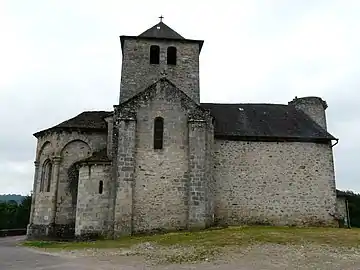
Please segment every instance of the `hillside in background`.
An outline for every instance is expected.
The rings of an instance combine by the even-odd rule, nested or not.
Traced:
[[[22,201],[26,196],[24,196],[16,194],[3,194],[5,195],[0,195],[0,202],[3,202],[16,201],[19,205]]]

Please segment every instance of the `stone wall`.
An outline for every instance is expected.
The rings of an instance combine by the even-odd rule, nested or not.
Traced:
[[[195,43],[189,43],[178,41],[152,40],[141,39],[137,40],[129,39],[124,41],[122,67],[121,75],[120,104],[129,98],[140,92],[159,79],[165,74],[167,78],[196,102],[200,103],[199,82],[199,45]],[[167,65],[166,59],[167,49],[170,46],[175,46],[177,49],[177,65]],[[160,64],[150,64],[150,45],[156,45],[160,46]]]
[[[106,147],[107,133],[92,133],[92,134],[73,132],[51,132],[39,138],[36,156],[36,162],[39,166],[38,171],[35,175],[36,186],[34,210],[30,219],[34,224],[43,225],[48,225],[54,222],[54,215],[56,215],[55,223],[64,224],[75,223],[75,209],[72,201],[72,197],[69,188],[68,169],[73,163],[91,155],[93,151],[98,151]],[[54,166],[51,185],[49,192],[40,192],[41,170],[42,172],[44,161],[48,159],[52,160],[54,165],[60,163],[57,171]],[[56,210],[56,214],[52,212]]]
[[[213,160],[214,138],[214,128],[212,119],[207,119],[206,148],[206,162],[205,166],[206,182],[207,183],[206,188],[206,195],[205,199],[206,205],[206,214],[205,227],[213,226],[214,222],[215,200],[216,188],[214,176],[213,171]]]
[[[227,224],[262,224],[285,225],[337,225],[334,219],[336,199],[332,149],[329,144],[302,143],[292,142],[255,142],[215,140],[214,163],[214,174],[216,181],[215,218],[218,223]]]
[[[51,159],[54,154],[54,148],[52,143],[47,141],[43,143],[40,147],[38,147],[37,161],[36,161],[38,165],[37,172],[35,172],[36,177],[35,177],[34,181],[36,181],[35,200],[35,204],[33,212],[33,217],[32,222],[36,224],[50,224],[51,220],[50,221],[51,211],[51,202],[52,196],[51,192],[46,192],[46,190],[40,192],[41,181],[41,177],[44,166],[45,161]]]
[[[91,150],[88,144],[81,140],[74,140],[69,143],[65,146],[61,152],[61,160],[59,173],[58,196],[58,200],[56,220],[56,224],[75,224],[76,209],[77,195],[78,179],[79,173],[78,168],[74,166],[75,162],[79,161],[91,155]]]
[[[212,178],[209,158],[211,158],[211,149],[212,139],[207,136],[212,135],[211,130],[212,128],[211,121],[203,120],[189,119],[189,178],[188,192],[189,192],[188,202],[189,206],[189,212],[188,229],[201,229],[211,225],[213,212],[212,202],[213,198],[212,193]]]
[[[76,218],[75,235],[79,237],[85,237],[97,235],[107,235],[107,222],[112,212],[109,208],[109,198],[111,186],[111,163],[105,164],[85,164],[80,167],[79,174],[79,180],[77,202]],[[99,190],[101,185],[103,190]],[[99,184],[101,180],[102,184]]]
[[[339,217],[340,221],[340,226],[344,226],[347,227],[350,220],[348,220],[348,216],[347,201],[346,197],[337,197],[336,201],[336,205],[337,215]],[[342,221],[343,219],[343,225],[342,223],[341,219]]]
[[[113,123],[114,117],[115,116],[111,115],[110,116],[104,119],[107,123],[108,128],[107,131],[107,155],[109,159],[112,159],[113,151],[113,130],[114,126]]]
[[[137,115],[136,142],[136,161],[134,195],[134,231],[146,231],[160,229],[174,230],[177,228],[185,228],[187,225],[187,213],[188,213],[186,184],[188,177],[188,131],[187,114],[180,102],[172,102],[164,97],[158,96],[161,101],[155,100],[141,106],[138,110]],[[161,116],[164,120],[164,126],[163,149],[154,149],[153,144],[153,133],[154,119]]]
[[[131,116],[120,115],[116,122],[115,126],[117,130],[113,137],[116,138],[116,144],[113,149],[117,151],[116,161],[114,160],[115,177],[114,194],[114,204],[110,206],[114,209],[114,236],[128,235],[132,233],[133,227],[134,191],[133,193],[134,186],[135,156],[135,145],[136,119]]]
[[[117,170],[118,174],[115,210],[115,224],[119,233],[140,232],[162,230],[174,230],[187,228],[189,224],[189,204],[193,204],[192,212],[195,217],[202,217],[202,227],[207,221],[203,220],[210,215],[205,213],[210,205],[206,199],[207,188],[204,183],[209,172],[209,157],[204,151],[209,146],[207,142],[208,128],[207,122],[211,119],[210,115],[201,108],[186,95],[167,80],[163,78],[141,95],[122,106],[115,107],[117,131],[114,135],[118,144],[113,146],[117,151]],[[156,117],[164,118],[163,149],[154,149],[154,121]],[[206,120],[204,124],[193,132],[189,131],[190,119],[198,121]],[[192,182],[195,192],[202,192],[201,196],[194,193],[192,198],[189,189],[189,179],[191,173]],[[191,136],[193,153],[189,152],[189,140]],[[189,164],[191,155],[194,155],[193,164]],[[126,223],[131,225],[121,227],[116,225]],[[200,134],[204,140],[197,139],[196,134]],[[198,209],[202,214],[197,214]]]

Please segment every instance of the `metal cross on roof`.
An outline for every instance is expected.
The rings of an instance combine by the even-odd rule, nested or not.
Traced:
[[[164,17],[161,15],[162,16],[158,17],[160,20],[161,23]]]

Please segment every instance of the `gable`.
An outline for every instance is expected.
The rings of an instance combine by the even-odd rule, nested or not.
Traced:
[[[193,100],[166,78],[162,78],[151,85],[143,91],[134,96],[120,105],[114,106],[116,114],[121,118],[134,118],[138,109],[143,106],[155,100],[163,100],[170,103],[180,103],[184,110],[186,110],[188,115],[190,119],[203,120],[211,118],[210,112],[197,104]]]

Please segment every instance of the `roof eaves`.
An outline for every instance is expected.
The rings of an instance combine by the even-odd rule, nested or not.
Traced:
[[[300,137],[272,136],[248,136],[244,135],[228,134],[223,134],[215,133],[214,135],[216,139],[226,140],[239,141],[251,141],[255,142],[255,141],[276,142],[306,142],[323,143],[327,143],[332,140],[334,140],[332,138],[320,137]]]
[[[108,130],[105,128],[98,128],[80,127],[59,127],[55,126],[44,130],[39,131],[33,134],[34,137],[38,138],[44,135],[52,132],[69,131],[88,132],[102,133]]]

